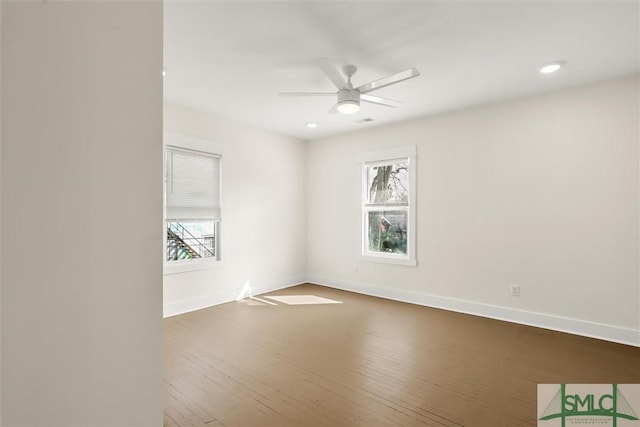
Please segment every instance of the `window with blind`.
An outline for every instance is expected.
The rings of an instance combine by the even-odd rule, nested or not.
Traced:
[[[165,210],[166,232],[166,261],[171,263],[180,262],[187,262],[198,259],[220,260],[219,234],[221,215],[220,180],[221,160],[219,155],[190,150],[167,145],[165,156]]]
[[[362,260],[384,262],[408,265],[416,265],[415,254],[415,147],[398,148],[361,154],[360,161],[362,176],[362,208],[361,215],[362,233],[361,256]]]

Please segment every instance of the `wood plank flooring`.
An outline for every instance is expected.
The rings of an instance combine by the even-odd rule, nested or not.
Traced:
[[[303,285],[259,296],[263,301],[245,300],[165,319],[164,341],[165,377],[164,425],[221,427],[306,426],[430,426],[511,427],[536,425],[536,395],[538,383],[640,383],[640,349],[622,345],[462,314],[370,297],[313,285]],[[309,295],[333,300],[341,303],[290,305],[267,296]]]

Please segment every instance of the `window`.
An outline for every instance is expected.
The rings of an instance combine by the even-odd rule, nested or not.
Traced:
[[[361,221],[362,227],[361,250],[361,260],[376,261],[416,266],[415,254],[415,147],[405,147],[396,149],[366,153],[360,156],[360,163],[362,171],[362,198]]]
[[[191,144],[180,144],[181,146],[167,145],[165,151],[165,266],[185,265],[189,266],[206,264],[220,259],[221,187],[221,155],[187,148]],[[174,141],[185,142],[190,138],[175,136]]]

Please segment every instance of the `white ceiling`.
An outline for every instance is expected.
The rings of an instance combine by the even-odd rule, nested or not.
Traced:
[[[366,1],[209,1],[195,2],[165,1],[164,58],[167,75],[164,79],[165,99],[247,124],[308,140],[392,122],[535,94],[640,72],[639,1],[530,1],[473,2],[391,1],[378,2]],[[310,64],[317,58],[331,58],[339,64],[352,63],[360,68],[353,79],[354,86],[412,67],[420,70],[421,76],[371,93],[404,102],[398,109],[364,103],[356,115],[326,114],[335,102],[333,98],[285,98],[277,95],[282,91],[336,91],[320,69]],[[542,75],[537,71],[542,64],[559,59],[567,61],[567,66],[554,75]],[[318,122],[318,129],[308,129],[304,124],[310,121]],[[364,118],[373,118],[373,123],[355,123]]]

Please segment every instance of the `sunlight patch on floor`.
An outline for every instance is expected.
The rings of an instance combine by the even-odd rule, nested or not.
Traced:
[[[276,303],[257,297],[251,297],[251,299],[255,301],[259,301],[261,303],[271,305],[277,305]]]
[[[238,300],[237,302],[243,304],[250,306],[265,306],[268,305],[262,302],[256,301],[255,301],[252,299],[247,298],[247,299]]]
[[[334,300],[313,295],[280,295],[268,296],[268,295],[263,298],[267,298],[289,305],[303,305],[326,304],[341,304],[342,302]]]

